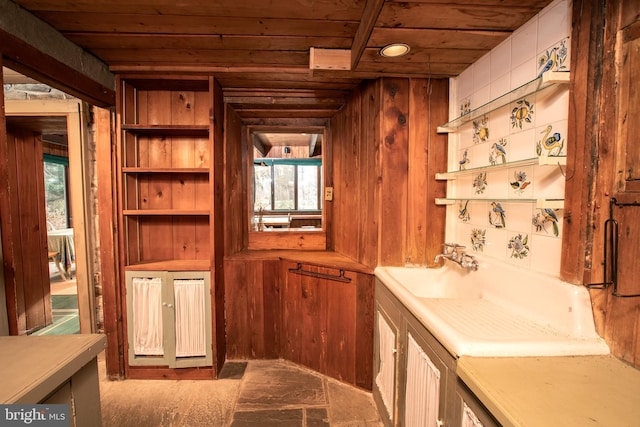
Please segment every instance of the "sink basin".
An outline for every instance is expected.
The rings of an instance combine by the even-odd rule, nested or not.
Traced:
[[[520,269],[508,264],[490,259],[480,259],[480,268],[476,272],[461,269],[458,265],[446,263],[444,267],[435,269],[416,267],[376,267],[375,276],[452,354],[459,356],[559,356],[609,354],[609,348],[595,330],[590,298],[586,289],[537,272]]]
[[[427,298],[442,299],[446,298],[465,299],[474,299],[481,298],[482,294],[482,290],[473,279],[465,279],[466,274],[462,269],[442,268],[438,269],[420,268],[388,267],[377,269],[376,274],[381,278],[384,283],[393,282],[393,286],[404,288],[405,291],[418,298]]]

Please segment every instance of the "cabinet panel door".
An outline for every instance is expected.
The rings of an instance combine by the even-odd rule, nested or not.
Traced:
[[[210,287],[210,272],[176,272],[170,273],[170,289],[173,308],[171,312],[174,329],[167,346],[170,367],[212,366],[212,357]]]
[[[209,271],[199,272],[126,271],[128,343],[129,366],[167,366],[174,368],[212,365],[210,285]]]
[[[407,367],[405,391],[405,406],[404,425],[408,427],[437,427],[440,416],[439,405],[440,405],[441,371],[416,341],[410,332],[407,338]]]
[[[165,339],[166,319],[163,313],[163,290],[167,275],[163,272],[126,272],[126,289],[129,365],[157,365],[165,364]]]

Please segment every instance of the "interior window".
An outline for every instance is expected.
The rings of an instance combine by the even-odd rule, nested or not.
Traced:
[[[45,154],[44,159],[44,165],[46,213],[47,226],[48,230],[65,229],[70,226],[68,215],[68,193],[67,189],[68,163],[68,159],[64,157],[54,156]]]
[[[312,133],[278,133],[254,132],[252,136],[254,144],[253,155],[253,229],[258,231],[316,229],[322,228],[322,200],[321,196],[322,180],[322,134]]]

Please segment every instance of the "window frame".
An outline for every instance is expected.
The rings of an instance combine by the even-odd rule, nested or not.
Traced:
[[[318,198],[323,198],[325,188],[332,182],[330,176],[331,169],[328,161],[330,150],[330,143],[326,126],[302,126],[298,127],[284,126],[273,126],[245,125],[244,135],[245,167],[245,183],[246,197],[245,220],[247,235],[246,246],[248,250],[269,250],[286,249],[309,250],[327,250],[328,219],[330,215],[331,203],[321,199],[321,211],[299,211],[309,214],[319,214],[321,218],[321,227],[313,229],[287,229],[263,231],[256,230],[254,226],[254,182],[253,133],[315,133],[323,135],[322,143],[320,187],[318,189]],[[277,210],[273,212],[289,212]]]

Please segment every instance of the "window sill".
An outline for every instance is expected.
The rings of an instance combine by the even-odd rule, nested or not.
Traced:
[[[295,229],[272,229],[260,232],[251,230],[248,234],[248,250],[254,250],[292,249],[303,250],[326,250],[326,231],[321,229]]]

